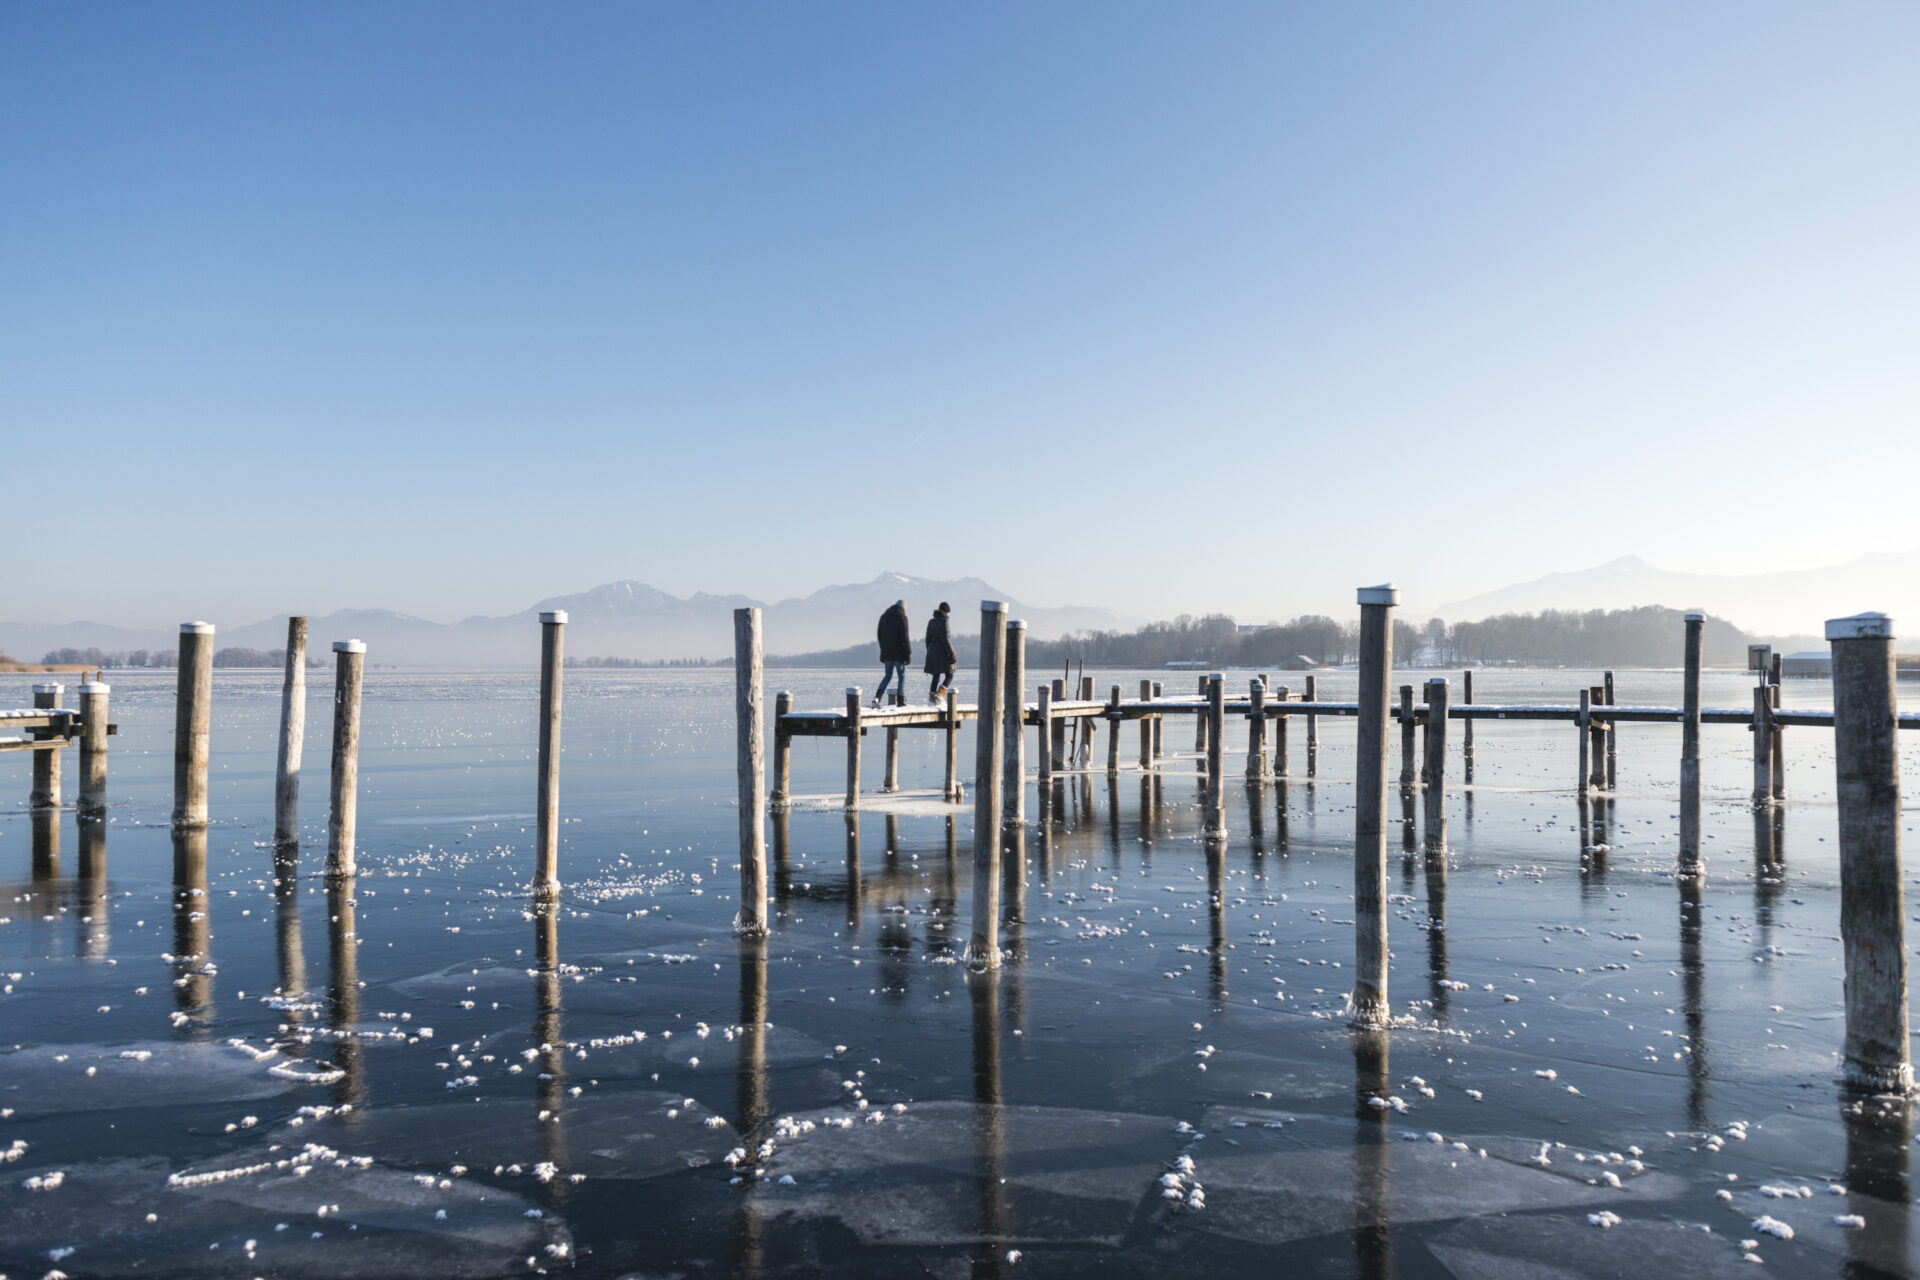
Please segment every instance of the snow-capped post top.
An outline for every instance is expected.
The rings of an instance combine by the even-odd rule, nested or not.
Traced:
[[[32,691],[36,694],[51,694],[57,696],[64,692],[64,685],[60,683],[37,683],[32,686]]]
[[[1370,587],[1359,588],[1357,592],[1359,605],[1397,605],[1399,601],[1399,592],[1397,587],[1389,583]]]
[[[1684,615],[1684,621],[1689,622],[1704,622],[1706,616],[1702,613],[1696,612],[1690,612]]]
[[[846,696],[853,697],[858,697],[861,693],[860,687],[856,686],[850,686],[845,689]]]
[[[1021,619],[1012,619],[1008,623],[1009,628],[1017,630],[1024,630],[1028,627],[1026,621]]]
[[[1868,612],[1843,618],[1828,620],[1825,624],[1825,638],[1829,641],[1856,639],[1892,639],[1894,635],[1894,620],[1884,613]]]
[[[190,634],[209,635],[214,634],[215,630],[214,624],[204,621],[193,621],[180,624],[180,634]]]
[[[539,618],[543,624],[565,624],[569,621],[567,611],[545,611],[540,613]]]
[[[333,641],[332,650],[337,653],[349,653],[362,654],[366,652],[366,644],[361,640],[355,639],[340,641]]]
[[[981,600],[980,607],[983,612],[996,613],[1004,613],[1008,607],[1005,601]]]
[[[1446,686],[1449,682],[1448,678],[1444,676],[1437,676],[1429,678],[1427,685],[1437,685]]]
[[[79,687],[79,692],[83,695],[106,695],[111,688],[107,683],[99,682],[83,682]]]
[[[1220,672],[1210,672],[1207,678],[1211,682],[1219,682],[1224,680],[1224,675]]]

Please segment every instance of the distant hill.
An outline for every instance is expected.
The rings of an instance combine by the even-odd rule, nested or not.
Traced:
[[[1426,613],[1450,621],[1550,610],[1610,610],[1656,605],[1711,613],[1732,620],[1747,631],[1821,634],[1825,620],[1870,610],[1888,613],[1906,630],[1920,636],[1920,548],[1899,552],[1871,552],[1843,564],[1816,569],[1735,575],[1690,574],[1661,569],[1632,554],[1583,570],[1559,573],[1437,606]]]
[[[372,664],[478,667],[532,665],[538,658],[538,613],[563,609],[570,615],[565,646],[570,655],[651,659],[731,657],[733,609],[762,603],[744,596],[698,593],[684,599],[630,579],[539,601],[521,612],[502,617],[474,616],[455,624],[438,623],[388,609],[344,610],[311,620],[309,649],[323,653],[332,639],[358,638],[367,642]],[[978,602],[1010,597],[977,577],[937,582],[888,571],[866,583],[829,586],[808,595],[765,605],[765,642],[769,653],[797,653],[871,643],[878,615],[897,599],[905,599],[917,634],[942,599],[953,604],[956,635],[978,632]],[[0,622],[0,648],[32,658],[59,647],[162,650],[177,645],[178,628],[132,629],[85,622],[55,625]],[[1045,608],[1012,601],[1013,616],[1026,618],[1032,635],[1045,639],[1068,631],[1118,626],[1119,620],[1107,610],[1094,608]],[[286,644],[284,616],[218,630],[217,645],[272,649]]]

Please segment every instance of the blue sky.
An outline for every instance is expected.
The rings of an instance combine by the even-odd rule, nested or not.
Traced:
[[[1021,5],[10,5],[0,8],[0,418],[12,490],[59,494],[58,514],[18,501],[0,616],[142,623],[380,606],[447,620],[619,579],[774,599],[888,570],[986,578],[1029,602],[1105,604],[1123,613],[1352,611],[1352,586],[1393,577],[1416,606],[1635,552],[1671,569],[1722,572],[1814,565],[1920,542],[1912,491],[1920,384],[1920,9],[1909,5],[1131,4]]]

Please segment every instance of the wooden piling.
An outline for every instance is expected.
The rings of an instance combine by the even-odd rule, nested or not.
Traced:
[[[1832,654],[1841,901],[1839,926],[1845,965],[1844,999],[1846,1016],[1843,1079],[1851,1087],[1875,1093],[1912,1091],[1900,836],[1900,800],[1892,622],[1884,614],[1863,614],[1826,622]]]
[[[946,754],[946,774],[943,797],[950,803],[958,803],[963,799],[962,788],[958,773],[958,736],[960,722],[958,713],[957,692],[949,685],[944,691],[944,707]],[[996,636],[996,641],[1003,639]]]
[[[326,872],[330,877],[351,876],[356,873],[357,801],[357,770],[365,644],[357,639],[333,642],[336,662],[330,784],[329,836]]]
[[[1276,717],[1272,730],[1273,772],[1276,777],[1283,778],[1289,774],[1289,735],[1290,717],[1284,713]],[[1287,686],[1279,686],[1274,691],[1275,700],[1284,708],[1291,694]]]
[[[1605,741],[1605,761],[1604,786],[1611,794],[1617,787],[1617,741],[1618,723],[1610,718],[1606,722]],[[1609,707],[1616,705],[1614,673],[1609,670],[1604,673],[1603,688],[1604,704]]]
[[[1066,751],[1066,722],[1064,718],[1051,719],[1048,726],[1048,736],[1053,771],[1062,771],[1070,767]],[[1065,679],[1055,679],[1051,685],[1051,697],[1054,704],[1062,703],[1067,697]]]
[[[1224,840],[1226,836],[1224,813],[1224,732],[1225,710],[1224,677],[1222,673],[1212,673],[1206,678],[1207,708],[1205,718],[1207,733],[1206,758],[1207,782],[1207,824],[1206,837],[1210,840]]]
[[[1577,794],[1583,798],[1589,794],[1591,787],[1591,737],[1590,733],[1592,696],[1590,688],[1579,691],[1579,707],[1576,723],[1578,746],[1578,771]]]
[[[1354,906],[1356,925],[1356,979],[1349,998],[1349,1018],[1355,1026],[1380,1027],[1389,1023],[1386,891],[1386,826],[1388,747],[1387,727],[1392,663],[1392,614],[1399,593],[1391,584],[1359,589],[1360,620],[1357,719]]]
[[[63,805],[62,746],[33,750],[32,755],[29,809],[35,812],[58,809]],[[60,708],[65,686],[60,683],[37,683],[32,686],[33,707],[38,711]],[[60,736],[56,728],[35,731],[34,737],[51,740]]]
[[[175,764],[173,826],[181,828],[205,827],[208,820],[208,781],[210,734],[210,711],[214,624],[202,621],[181,623],[178,649],[174,757]]]
[[[274,842],[276,846],[289,846],[298,843],[298,794],[303,755],[306,702],[306,651],[309,619],[296,616],[288,618],[288,634],[284,663],[281,717],[276,766]]]
[[[758,938],[767,933],[767,882],[765,816],[765,775],[764,664],[761,611],[757,606],[734,610],[737,741],[737,788],[741,889],[736,931],[745,938]]]
[[[1013,619],[1006,623],[1005,635],[1002,716],[1002,771],[1001,794],[1003,826],[1017,828],[1025,824],[1024,742],[1025,738],[1024,703],[1026,624],[1024,620]]]
[[[1399,784],[1402,788],[1412,788],[1416,781],[1416,717],[1414,703],[1414,690],[1412,685],[1403,685],[1399,687],[1401,761]]]
[[[1139,735],[1140,767],[1143,772],[1151,769],[1153,760],[1153,728],[1154,716],[1144,714],[1139,721]],[[1150,701],[1153,696],[1153,685],[1151,681],[1143,679],[1140,683],[1140,698],[1142,702]]]
[[[1262,680],[1254,679],[1249,681],[1249,731],[1246,770],[1247,778],[1258,781],[1264,781],[1266,774],[1266,748],[1265,743],[1267,726],[1265,709],[1266,687]]]
[[[1208,749],[1208,717],[1203,713],[1195,717],[1196,728],[1195,753],[1204,758]],[[1208,696],[1208,675],[1198,676],[1197,693],[1203,704]]]
[[[79,742],[79,763],[80,773],[77,809],[77,819],[84,821],[98,820],[104,816],[106,808],[110,689],[107,684],[94,681],[79,685],[79,707],[81,718]]]
[[[791,776],[791,735],[784,726],[785,717],[792,711],[793,697],[787,690],[776,695],[774,745],[774,782],[770,801],[776,811],[784,809],[790,799]]]
[[[536,838],[533,892],[537,901],[557,898],[560,886],[557,872],[559,811],[557,796],[560,772],[563,683],[564,637],[568,616],[565,611],[544,611],[538,616],[542,627],[540,701],[537,756]]]
[[[1680,771],[1681,804],[1678,874],[1695,875],[1702,870],[1700,820],[1701,785],[1700,774],[1700,708],[1701,644],[1704,615],[1690,612],[1685,617],[1682,757]]]
[[[1422,779],[1424,787],[1424,829],[1423,852],[1428,857],[1444,854],[1447,846],[1446,787],[1446,748],[1450,689],[1445,677],[1435,677],[1426,682],[1425,700],[1427,712]]]
[[[1002,778],[1005,733],[1004,716],[1006,625],[1007,604],[1000,601],[982,601],[974,808],[974,873],[972,893],[972,933],[965,958],[972,967],[989,968],[999,964],[998,944],[1001,884]]]
[[[1753,719],[1751,729],[1753,740],[1753,779],[1752,800],[1757,805],[1770,804],[1773,768],[1771,753],[1773,738],[1771,719],[1771,690],[1766,684],[1756,685],[1753,694]]]
[[[1309,773],[1315,772],[1318,745],[1317,730],[1317,715],[1309,712],[1306,717],[1306,748],[1309,760]],[[1317,677],[1310,674],[1304,677],[1304,699],[1310,704],[1317,703]]]
[[[857,811],[859,807],[861,734],[861,689],[855,685],[845,689],[847,738],[845,810]],[[947,755],[952,756],[951,743]]]
[[[1590,711],[1589,730],[1590,783],[1593,790],[1605,790],[1607,785],[1605,761],[1608,724],[1599,708],[1605,705],[1605,692],[1603,686],[1590,686],[1589,691],[1589,707]]]
[[[890,794],[898,792],[899,746],[899,729],[893,725],[886,729],[882,793]]]
[[[1163,733],[1164,717],[1157,714],[1153,717],[1152,754],[1156,761],[1164,757]],[[1152,682],[1151,695],[1156,700],[1164,696],[1163,682]]]
[[[1049,744],[1052,736],[1052,688],[1043,682],[1038,688],[1037,695],[1036,733],[1037,771],[1040,785],[1043,791],[1050,786],[1055,767],[1054,756]]]
[[[1092,740],[1099,721],[1092,717],[1080,717],[1078,721],[1077,747],[1072,760],[1076,768],[1091,769]],[[1083,702],[1091,702],[1094,698],[1095,683],[1094,677],[1082,675],[1079,680],[1078,699]]]
[[[1769,717],[1772,724],[1770,754],[1772,765],[1771,797],[1776,803],[1786,798],[1784,749],[1784,729],[1776,717]],[[1770,685],[1770,710],[1777,711],[1781,709],[1782,689],[1783,655],[1777,652],[1771,656]]]
[[[1474,673],[1470,667],[1463,671],[1463,705],[1474,705]],[[1470,718],[1463,721],[1462,745],[1463,751],[1469,753],[1473,750],[1474,740],[1474,721]]]
[[[1121,690],[1119,685],[1111,686],[1108,702],[1107,722],[1109,726],[1107,762],[1106,772],[1110,778],[1117,776],[1119,769],[1120,729],[1120,714]]]

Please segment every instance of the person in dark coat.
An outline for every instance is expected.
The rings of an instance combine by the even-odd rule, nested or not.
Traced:
[[[882,614],[878,622],[877,637],[885,675],[870,705],[877,708],[881,706],[891,682],[898,700],[904,702],[906,668],[911,659],[910,623],[904,601],[900,599]]]
[[[923,670],[932,676],[928,702],[939,704],[943,690],[949,686],[957,665],[957,656],[951,642],[949,625],[950,605],[946,602],[942,602],[928,623],[925,635],[926,657]]]

